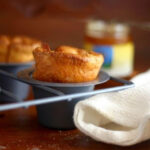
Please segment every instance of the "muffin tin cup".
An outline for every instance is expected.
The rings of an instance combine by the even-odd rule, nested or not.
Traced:
[[[67,99],[59,102],[55,102],[50,104],[46,104],[37,106],[37,109],[38,119],[40,123],[41,124],[45,126],[50,128],[61,129],[71,129],[75,128],[73,121],[73,117],[72,119],[74,107],[76,103],[84,99],[89,97],[90,96],[86,96],[81,98],[76,98],[72,100],[68,101]],[[89,86],[85,87],[80,87],[76,88],[72,87],[61,87],[53,88],[62,92],[65,94],[70,94],[77,93],[88,92],[93,91],[94,87],[95,86]],[[33,87],[33,91],[34,93],[35,99],[37,99],[45,97],[48,97],[59,96],[52,93],[48,92],[44,90],[38,89],[40,88]]]
[[[61,129],[71,129],[75,128],[73,121],[73,115],[74,107],[76,103],[89,97],[90,96],[83,96],[85,97],[75,98],[69,101],[68,99],[61,101],[48,104],[38,105],[37,108],[38,119],[40,123],[41,124],[45,126],[50,128]],[[24,77],[22,78],[26,79],[34,84],[41,86],[47,86],[45,87],[56,89],[54,90],[58,91],[58,95],[56,92],[55,94],[45,90],[40,89],[35,86],[33,86],[33,90],[35,99],[39,99],[47,97],[51,97],[64,95],[78,93],[90,92],[94,90],[95,85],[98,84],[105,82],[109,80],[109,76],[103,72],[101,72],[97,79],[93,81],[89,82],[81,83],[54,83],[38,81],[33,79],[32,76],[33,69],[29,70],[22,71],[19,77]]]
[[[29,89],[29,85],[20,82],[6,77],[2,75],[0,75],[0,86],[4,89],[10,92],[16,96],[21,101],[25,99],[28,95]],[[11,64],[1,63],[0,65],[0,69],[6,71],[15,75],[21,70],[24,69],[31,67],[33,64],[34,63],[15,64]],[[12,98],[7,96],[8,95],[1,94],[0,97],[0,102],[3,102],[12,101]]]

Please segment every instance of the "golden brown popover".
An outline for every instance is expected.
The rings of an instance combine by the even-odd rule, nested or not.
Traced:
[[[4,36],[0,36],[0,62],[6,62],[7,61],[8,47],[10,43],[10,40],[8,36],[2,35]]]
[[[33,54],[32,53],[35,48],[41,46],[41,42],[25,36],[16,36],[12,37],[6,36],[0,36],[0,59],[1,57],[0,62],[15,63],[20,63],[29,62],[34,60]]]
[[[8,57],[9,62],[26,62],[33,61],[34,59],[33,54],[33,50],[36,48],[41,46],[41,42],[30,38],[29,37],[21,36],[23,37],[17,36],[13,38],[11,44],[9,48],[9,59]]]
[[[104,59],[103,55],[93,52],[88,52],[82,49],[80,49],[68,46],[61,46],[54,50],[50,50],[50,48],[46,47],[39,47],[34,50],[33,53],[35,60],[35,70],[32,77],[38,80],[52,82],[73,83],[85,82],[89,81],[94,80],[97,76],[103,63]]]

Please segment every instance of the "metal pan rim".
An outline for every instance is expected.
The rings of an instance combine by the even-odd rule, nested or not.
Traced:
[[[34,61],[30,61],[32,62],[20,63],[0,63],[0,67],[3,66],[9,66],[7,67],[11,66],[9,67],[13,66],[12,67],[16,66],[20,66],[33,65],[34,63]]]
[[[56,87],[79,87],[90,86],[100,84],[107,82],[110,78],[110,77],[106,72],[102,71],[101,70],[97,78],[97,79],[94,80],[89,82],[75,83],[61,83],[47,82],[36,80],[32,78],[32,74],[34,70],[33,67],[31,68],[25,69],[19,72],[18,74],[18,78],[25,79],[23,80],[28,80],[31,84],[43,86]]]

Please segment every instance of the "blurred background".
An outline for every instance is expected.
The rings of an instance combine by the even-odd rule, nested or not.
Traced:
[[[141,69],[149,65],[149,61],[142,62],[142,59],[146,57],[147,59],[150,58],[150,0],[124,0],[126,1],[118,0],[57,0],[0,0],[0,34],[19,35],[25,35],[33,37],[48,42],[52,48],[55,48],[62,44],[70,45],[82,48],[84,44],[85,30],[85,25],[89,19],[98,19],[106,21],[114,21],[126,23],[131,27],[131,35],[135,45],[135,61],[141,61]],[[137,67],[135,62],[135,69]]]

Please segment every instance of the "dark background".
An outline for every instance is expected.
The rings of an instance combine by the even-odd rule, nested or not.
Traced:
[[[0,0],[0,34],[7,34],[14,35],[18,34],[31,36],[42,40],[48,42],[53,49],[61,44],[65,44],[72,45],[78,47],[83,47],[84,39],[85,24],[88,19],[100,19],[108,21],[112,21],[126,22],[131,25],[131,33],[133,40],[135,44],[136,52],[135,61],[140,61],[144,58],[141,57],[150,57],[150,0]],[[144,63],[149,63],[148,61]]]

